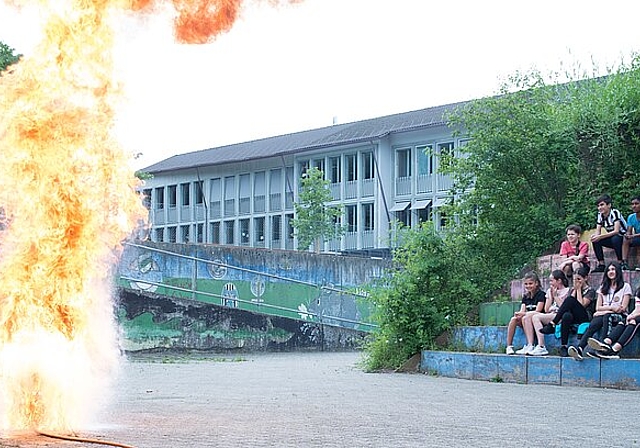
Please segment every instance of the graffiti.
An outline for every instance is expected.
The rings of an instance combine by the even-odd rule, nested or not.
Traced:
[[[236,286],[232,283],[226,283],[223,288],[222,293],[222,305],[230,307],[237,308],[238,306],[238,302],[237,300],[239,296]]]
[[[219,259],[215,259],[212,264],[208,264],[207,267],[209,273],[214,279],[218,280],[222,279],[226,276],[227,272],[227,268],[223,261]]]
[[[255,297],[255,299],[252,299],[252,302],[258,302],[260,303],[265,301],[262,297],[266,289],[266,285],[265,281],[262,276],[255,276],[252,281],[250,288],[252,293]]]

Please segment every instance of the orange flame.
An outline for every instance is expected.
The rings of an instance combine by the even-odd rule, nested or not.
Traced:
[[[38,3],[45,20],[43,40],[30,57],[24,59],[0,78],[0,150],[3,160],[0,164],[0,204],[10,224],[0,235],[0,386],[3,391],[5,429],[72,430],[82,424],[91,403],[113,375],[119,356],[110,290],[110,272],[117,259],[120,244],[146,213],[135,190],[139,184],[129,167],[130,157],[111,136],[118,90],[112,67],[114,13],[118,11],[153,11],[153,0],[69,0],[50,2],[42,0]],[[181,42],[204,43],[229,30],[238,16],[242,0],[174,0],[176,37]]]

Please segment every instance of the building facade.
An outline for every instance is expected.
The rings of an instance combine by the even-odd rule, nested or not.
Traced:
[[[297,249],[297,243],[291,222],[294,217],[294,203],[297,199],[301,177],[311,165],[321,170],[329,181],[333,204],[340,204],[343,209],[342,222],[346,232],[340,237],[323,243],[320,252],[369,253],[384,252],[394,246],[394,231],[397,222],[414,227],[427,220],[433,220],[437,229],[447,226],[447,218],[439,208],[450,199],[451,177],[438,173],[440,154],[456,154],[466,140],[454,136],[453,129],[448,127],[444,115],[464,103],[457,103],[263,139],[174,156],[143,169],[154,177],[145,182],[144,192],[150,213],[150,239],[155,242],[202,243],[281,249]]]

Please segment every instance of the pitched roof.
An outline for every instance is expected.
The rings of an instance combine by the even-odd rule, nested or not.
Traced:
[[[250,160],[296,153],[326,147],[370,141],[393,133],[404,132],[446,124],[444,114],[467,102],[460,102],[353,122],[277,136],[176,155],[142,169],[143,172],[156,173]]]

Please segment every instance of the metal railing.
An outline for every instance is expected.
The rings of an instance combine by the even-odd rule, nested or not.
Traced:
[[[192,262],[194,267],[190,287],[177,286],[169,283],[152,281],[148,279],[138,278],[125,275],[119,275],[119,279],[125,282],[131,282],[159,287],[174,291],[190,294],[193,301],[200,301],[197,296],[209,297],[220,299],[223,305],[229,298],[222,295],[198,289],[198,277],[197,264],[201,263],[227,269],[253,274],[260,276],[307,286],[318,290],[315,300],[320,300],[323,290],[354,297],[367,298],[366,294],[359,292],[345,290],[331,286],[321,285],[311,282],[285,277],[278,275],[233,265],[216,260],[211,260],[188,255],[135,243],[125,242],[123,245]],[[348,324],[360,326],[370,330],[377,328],[377,324],[337,316],[314,312],[310,310],[301,311],[300,309],[281,306],[268,303],[242,299],[235,297],[231,300],[253,306],[255,312],[263,312],[270,315],[266,310],[276,310],[298,315],[303,314],[319,323],[346,326],[341,324]],[[120,281],[122,288],[133,290],[140,290],[135,288],[123,286]]]

